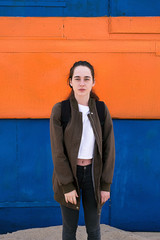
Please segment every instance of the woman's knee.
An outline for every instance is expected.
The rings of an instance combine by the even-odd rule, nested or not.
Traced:
[[[66,227],[68,226],[63,225],[62,238],[64,240],[76,240],[76,228]]]
[[[93,229],[89,228],[91,229],[87,229],[88,239],[89,240],[100,240],[101,239],[100,226],[99,227],[95,229],[95,228]]]
[[[76,239],[75,236],[76,236],[76,232],[78,225],[78,220],[79,212],[77,211],[61,205],[62,218],[63,226],[63,240],[72,240]]]

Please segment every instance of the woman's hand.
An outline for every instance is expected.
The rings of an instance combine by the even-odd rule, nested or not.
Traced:
[[[65,200],[67,203],[70,202],[71,202],[71,203],[76,205],[77,203],[76,197],[78,197],[78,195],[76,191],[77,190],[74,190],[70,192],[64,194],[65,198]]]
[[[101,204],[105,203],[110,197],[110,192],[105,191],[101,191],[100,193],[101,197]]]

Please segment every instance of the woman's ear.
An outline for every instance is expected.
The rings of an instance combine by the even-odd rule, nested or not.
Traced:
[[[70,77],[69,82],[69,84],[72,88],[72,81]]]
[[[92,85],[93,87],[95,84],[95,78]]]

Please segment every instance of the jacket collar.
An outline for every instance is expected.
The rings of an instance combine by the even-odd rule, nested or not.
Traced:
[[[73,89],[72,91],[69,98],[70,100],[70,102],[75,110],[79,111],[78,103],[75,97]],[[95,99],[94,98],[90,96],[88,103],[88,104],[90,111],[93,111],[93,107],[95,103]]]

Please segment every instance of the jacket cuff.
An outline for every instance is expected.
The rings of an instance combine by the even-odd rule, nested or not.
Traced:
[[[101,191],[105,191],[110,192],[110,185],[112,184],[108,183],[101,182],[101,187],[100,185]]]
[[[62,186],[63,192],[64,194],[72,191],[75,190],[75,187],[72,181],[71,183],[70,183],[63,185]]]

